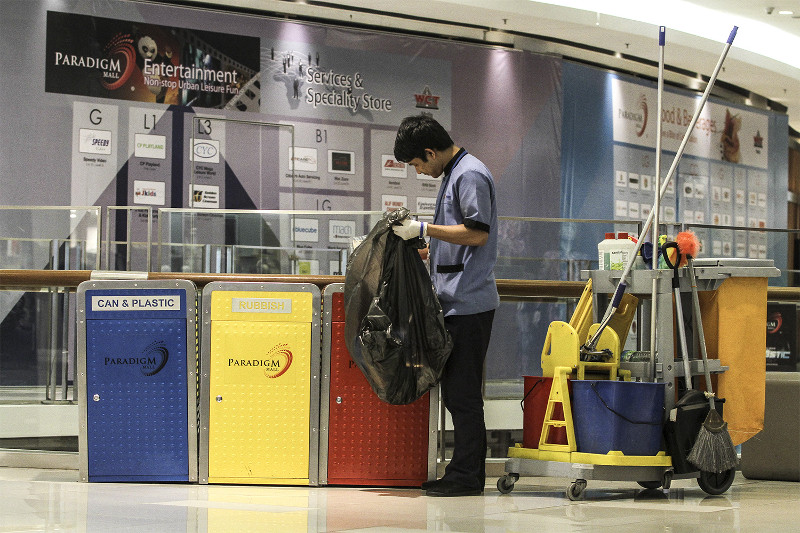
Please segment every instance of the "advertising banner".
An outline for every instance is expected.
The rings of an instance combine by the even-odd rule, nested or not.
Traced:
[[[235,106],[248,83],[257,76],[260,69],[260,38],[226,34],[49,11],[47,15],[45,86],[47,92],[162,104],[214,108]],[[246,106],[244,111],[259,111]]]
[[[764,169],[768,168],[768,118],[766,114],[752,112],[713,103],[707,101],[686,146],[686,154],[712,160],[720,160]],[[612,82],[613,118],[613,141],[648,147],[655,147],[657,117],[656,113],[657,91],[651,88],[614,78]],[[662,142],[666,150],[676,152],[694,115],[699,99],[665,92],[660,112],[662,117]]]
[[[416,55],[399,55],[354,48],[339,48],[316,43],[273,41],[264,39],[266,54],[261,97],[271,111],[294,118],[301,117],[318,120],[324,118],[357,123],[366,123],[396,126],[404,116],[425,112],[433,116],[446,128],[451,127],[451,65],[449,61]]]
[[[766,337],[766,371],[797,371],[797,306],[793,303],[789,304],[769,302],[767,306]]]

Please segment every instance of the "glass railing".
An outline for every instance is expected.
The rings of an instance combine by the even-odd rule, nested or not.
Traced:
[[[75,308],[74,293],[65,288],[52,286],[33,291],[0,289],[0,402],[70,402],[74,397],[74,378]],[[72,270],[95,270],[100,268],[101,230],[101,207],[36,206],[32,207],[0,206],[0,269]]]
[[[141,271],[150,271],[152,264],[153,241],[155,236],[154,226],[157,215],[150,206],[108,206],[104,220],[102,268],[106,270]]]
[[[602,240],[605,232],[626,232],[636,237],[642,228],[640,223],[609,220],[590,220],[500,216],[498,223],[498,256],[495,274],[498,279],[553,280],[580,280],[580,270],[596,269],[598,265],[597,243]]]
[[[82,207],[46,206],[20,207],[13,206],[0,206],[0,269],[100,269],[100,206]]]
[[[323,211],[285,211],[160,209],[158,213],[156,265],[160,271],[181,272],[336,275],[345,273],[348,252],[352,249],[353,239],[367,233],[383,215],[379,212]]]

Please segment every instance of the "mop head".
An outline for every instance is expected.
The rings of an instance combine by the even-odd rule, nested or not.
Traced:
[[[696,235],[690,231],[679,232],[676,239],[681,256],[681,263],[677,266],[683,266],[687,264],[686,256],[690,256],[692,259],[696,258],[700,250],[700,243]]]
[[[729,434],[726,423],[715,409],[711,409],[699,431],[693,447],[687,458],[689,462],[703,472],[718,473],[724,472],[738,466],[738,458],[735,447]]]

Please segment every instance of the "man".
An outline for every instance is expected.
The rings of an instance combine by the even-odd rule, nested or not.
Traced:
[[[414,167],[418,173],[443,178],[437,199],[433,224],[407,219],[392,229],[400,238],[429,237],[431,276],[445,316],[445,325],[454,342],[453,350],[445,366],[441,382],[443,401],[453,420],[455,442],[453,456],[441,479],[422,484],[428,496],[461,496],[481,494],[485,483],[486,432],[482,396],[483,370],[495,309],[500,305],[494,274],[497,251],[497,213],[495,189],[492,174],[483,163],[464,149],[456,146],[444,128],[431,117],[421,115],[404,118],[399,128],[394,147],[395,158]]]

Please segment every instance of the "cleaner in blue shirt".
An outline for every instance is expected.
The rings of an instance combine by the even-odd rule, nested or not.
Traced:
[[[461,496],[482,494],[485,481],[486,433],[482,392],[484,362],[489,343],[494,313],[500,302],[493,273],[497,255],[497,211],[494,181],[491,172],[479,159],[454,144],[449,134],[436,120],[426,115],[406,117],[399,126],[394,149],[395,158],[414,167],[418,173],[443,178],[437,199],[433,224],[407,219],[392,229],[400,238],[429,237],[431,276],[445,316],[445,325],[455,344],[443,372],[441,383],[443,401],[453,420],[455,442],[453,456],[441,479],[423,484],[428,496]]]

